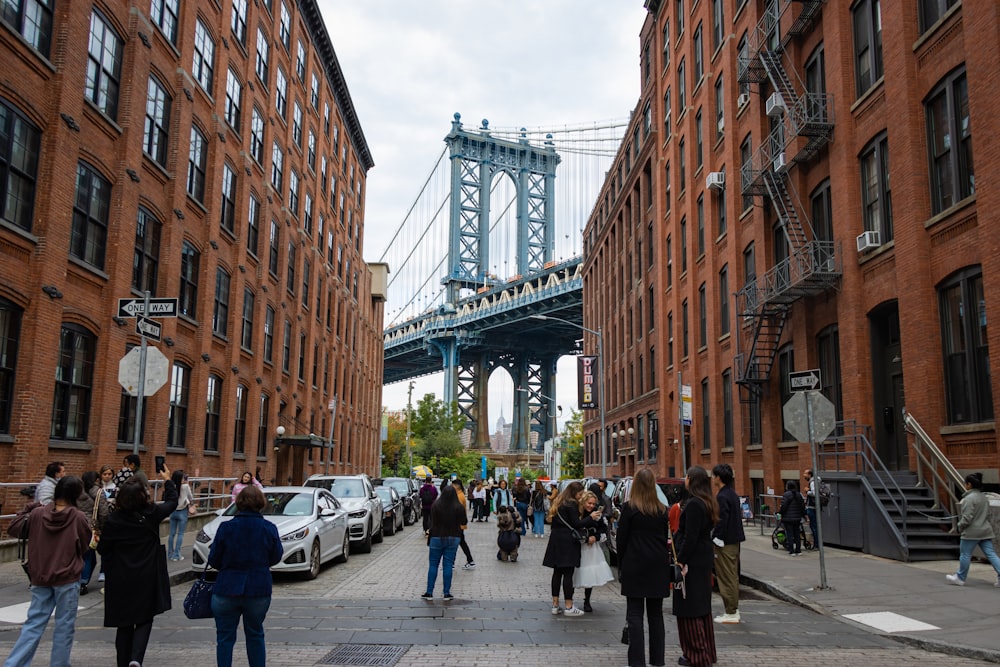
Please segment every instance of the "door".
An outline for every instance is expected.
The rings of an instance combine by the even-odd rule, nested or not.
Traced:
[[[873,419],[874,445],[877,453],[889,470],[908,470],[907,440],[902,423],[902,410],[905,406],[903,368],[899,329],[898,303],[893,301],[876,308],[870,315],[871,330]]]

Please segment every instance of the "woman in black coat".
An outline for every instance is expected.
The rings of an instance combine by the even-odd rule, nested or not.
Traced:
[[[791,480],[786,483],[786,490],[783,496],[779,511],[781,515],[781,521],[784,526],[786,535],[785,548],[793,556],[801,555],[801,522],[805,513],[805,504],[796,481]]]
[[[683,653],[678,664],[710,667],[717,659],[713,623],[711,613],[712,585],[711,581],[714,555],[711,533],[718,520],[718,504],[712,492],[709,476],[703,467],[693,466],[688,469],[685,484],[690,496],[683,508],[680,518],[679,529],[675,535],[677,561],[683,576],[682,586],[673,594],[673,613],[677,621],[679,639]]]
[[[591,516],[581,517],[577,497],[584,489],[582,483],[575,481],[567,485],[552,504],[549,513],[551,528],[550,536],[543,560],[543,566],[553,568],[551,581],[552,615],[563,613],[569,616],[583,615],[585,611],[573,605],[573,571],[580,565],[581,551],[581,542],[572,535],[574,530],[580,535],[587,535],[587,529],[595,523]],[[560,608],[559,603],[560,586],[563,590],[565,609]],[[599,510],[595,513],[599,518]]]
[[[646,467],[637,473],[632,484],[629,500],[622,506],[616,541],[622,594],[627,598],[626,620],[629,634],[628,663],[630,667],[645,667],[645,653],[643,618],[644,612],[649,626],[649,665],[665,665],[665,633],[662,609],[664,600],[670,593],[668,546],[670,531],[667,511],[657,498],[654,474]]]
[[[128,667],[142,664],[155,616],[172,608],[165,547],[160,544],[159,526],[177,507],[178,491],[171,479],[169,469],[160,473],[164,481],[163,502],[152,503],[146,483],[134,476],[119,487],[116,496],[116,510],[110,514],[104,525],[98,547],[106,571],[104,627],[116,627],[117,667]]]

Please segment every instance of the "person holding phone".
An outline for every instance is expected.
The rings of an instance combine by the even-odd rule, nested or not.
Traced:
[[[248,470],[241,475],[240,481],[233,485],[232,490],[232,496],[233,502],[235,502],[240,492],[245,488],[252,485],[263,491],[263,487],[259,481],[257,481],[253,474],[251,474]]]

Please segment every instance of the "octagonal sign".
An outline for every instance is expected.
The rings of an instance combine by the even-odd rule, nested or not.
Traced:
[[[153,395],[167,382],[169,371],[169,363],[167,359],[158,348],[149,345],[146,349],[146,356],[145,385],[143,395],[147,397]],[[134,347],[120,360],[118,380],[120,384],[130,396],[137,397],[139,393],[139,378],[141,347]]]
[[[835,406],[824,395],[817,391],[797,392],[783,405],[783,413],[785,429],[801,442],[822,442],[832,433],[836,425]],[[812,420],[812,439],[810,434],[807,411],[807,401],[811,402]]]

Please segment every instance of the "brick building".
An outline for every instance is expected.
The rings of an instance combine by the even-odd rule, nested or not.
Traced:
[[[986,326],[993,280],[1000,280],[996,234],[989,232],[998,152],[987,143],[1000,119],[993,49],[1000,24],[991,3],[920,0],[914,2],[742,0],[649,0],[640,40],[641,94],[620,151],[585,230],[585,324],[604,333],[608,474],[632,474],[637,467],[653,466],[660,475],[682,474],[683,465],[730,462],[742,493],[779,489],[810,466],[810,448],[786,431],[781,407],[791,396],[789,372],[819,368],[822,390],[848,435],[864,433],[889,470],[915,470],[914,444],[901,423],[903,407],[914,416],[959,471],[982,470],[988,484],[999,483],[990,350],[999,351]],[[596,410],[586,421],[586,473],[600,472],[600,428]],[[681,430],[679,417],[680,384],[691,387],[691,425]]]
[[[378,473],[384,267],[363,262],[365,177],[374,164],[316,1],[269,0],[195,3],[178,0],[73,2],[15,0],[0,15],[0,201],[0,461],[7,481],[38,480],[47,460],[64,460],[73,473],[119,462],[132,449],[137,403],[118,386],[119,359],[138,342],[135,319],[116,317],[118,299],[144,295],[179,298],[179,316],[160,320],[169,381],[145,402],[140,448],[152,469],[152,454],[166,454],[169,467],[204,476],[233,475],[259,467],[265,481],[298,481],[313,471]]]

